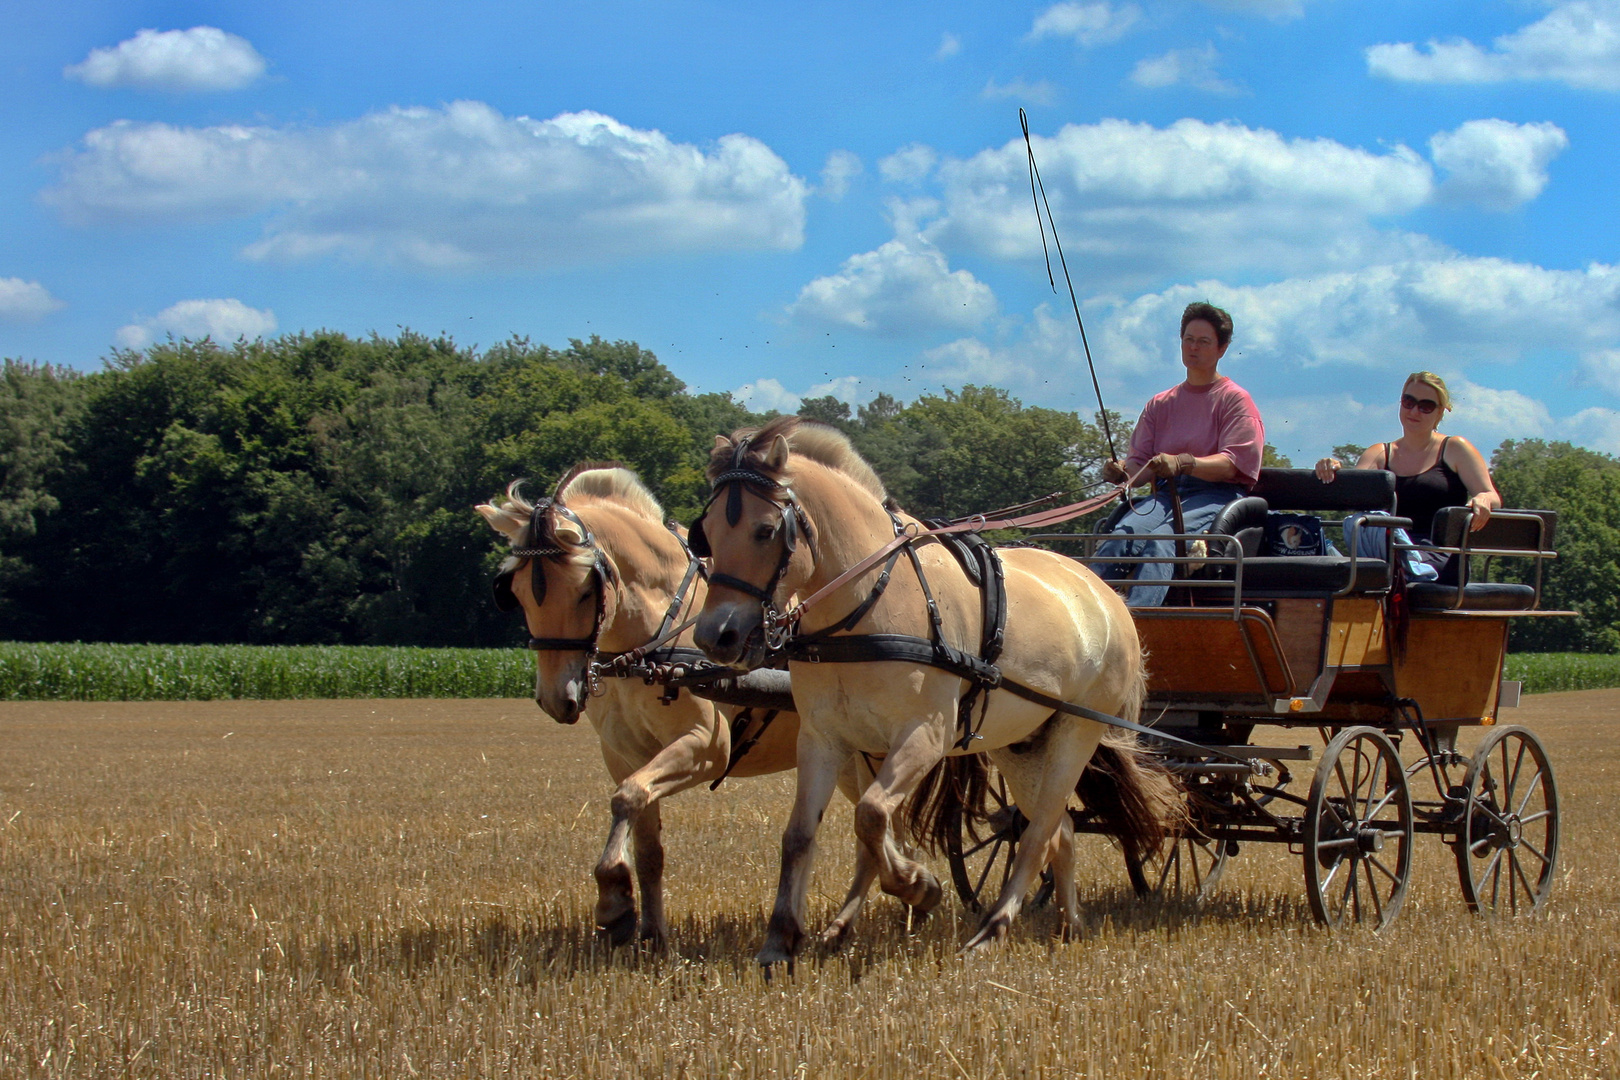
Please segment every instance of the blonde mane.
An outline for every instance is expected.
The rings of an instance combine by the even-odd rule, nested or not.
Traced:
[[[772,419],[758,429],[740,429],[731,436],[733,443],[752,435],[752,442],[742,458],[749,468],[763,470],[764,453],[778,435],[785,437],[793,452],[844,474],[872,494],[881,502],[888,498],[885,488],[874,470],[855,450],[847,436],[831,425],[794,416],[785,416]],[[735,450],[718,445],[711,455],[708,471],[711,480],[733,466]]]
[[[664,517],[663,508],[634,472],[627,468],[615,465],[580,467],[559,481],[557,500],[567,503],[570,499],[586,497],[611,500],[657,524],[662,524]]]

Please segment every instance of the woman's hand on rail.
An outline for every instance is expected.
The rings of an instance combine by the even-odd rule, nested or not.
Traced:
[[[1315,473],[1318,479],[1325,483],[1332,483],[1343,464],[1337,459],[1332,457],[1324,457],[1315,464]]]
[[[1492,492],[1482,492],[1472,496],[1468,501],[1467,506],[1474,511],[1469,531],[1480,531],[1489,521],[1493,507],[1492,503],[1499,503]]]

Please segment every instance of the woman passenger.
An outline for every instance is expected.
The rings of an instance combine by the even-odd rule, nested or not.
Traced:
[[[1474,510],[1471,530],[1480,530],[1502,503],[1482,454],[1462,436],[1441,436],[1437,429],[1444,414],[1453,408],[1444,381],[1432,372],[1420,371],[1408,376],[1400,401],[1401,436],[1394,441],[1370,446],[1361,456],[1355,468],[1390,470],[1396,477],[1396,513],[1413,521],[1412,530],[1396,530],[1396,543],[1432,544],[1431,530],[1436,512],[1448,506],[1468,506]],[[1408,551],[1407,571],[1414,580],[1435,580],[1443,575],[1449,584],[1456,580],[1455,568],[1447,567],[1452,557],[1440,553]],[[1387,541],[1384,528],[1364,528],[1357,534],[1357,555],[1384,559]],[[1316,463],[1315,474],[1325,483],[1331,483],[1343,466],[1337,458],[1325,457]]]

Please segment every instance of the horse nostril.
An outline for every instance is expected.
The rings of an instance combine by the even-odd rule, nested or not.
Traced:
[[[729,651],[735,647],[738,639],[738,635],[736,630],[728,627],[719,634],[714,643],[715,651]]]

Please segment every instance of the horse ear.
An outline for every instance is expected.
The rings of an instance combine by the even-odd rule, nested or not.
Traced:
[[[786,467],[790,450],[789,444],[784,436],[778,434],[773,440],[762,464],[768,472],[777,473],[783,471]]]
[[[516,514],[506,509],[487,504],[479,504],[474,508],[491,526],[496,531],[505,536],[513,543],[521,543],[524,532],[528,524],[527,518]]]
[[[700,558],[712,558],[712,552],[705,533],[703,524],[704,514],[700,514],[689,527],[687,541],[690,549],[694,555]]]
[[[731,439],[723,435],[716,435],[713,449],[717,451],[732,448],[735,444]]]
[[[584,533],[576,523],[564,518],[560,518],[553,527],[553,534],[560,540],[571,545],[577,546],[583,544],[585,539]]]
[[[495,605],[499,611],[508,612],[518,609],[520,605],[512,588],[512,583],[516,568],[502,572],[496,576],[492,584],[493,597]]]

